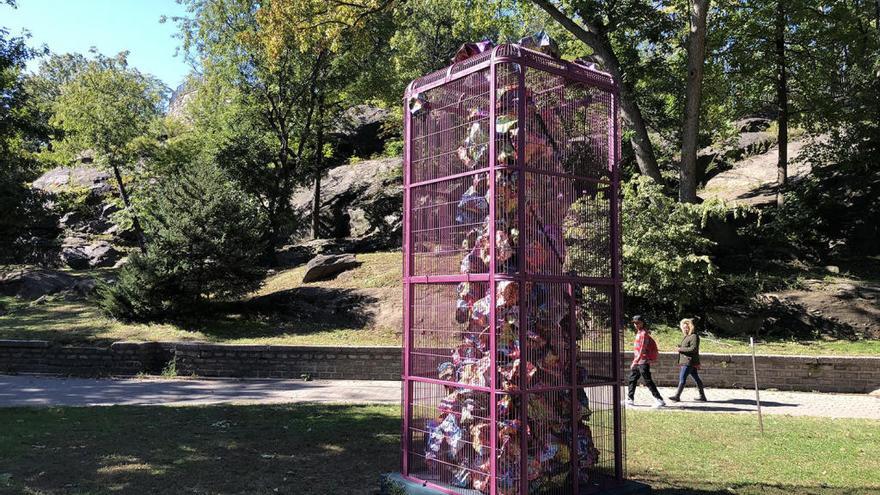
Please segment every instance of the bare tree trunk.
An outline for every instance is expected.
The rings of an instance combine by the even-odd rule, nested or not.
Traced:
[[[312,237],[314,239],[320,239],[320,211],[321,201],[320,199],[321,195],[320,191],[321,185],[321,177],[320,172],[315,174],[314,181],[314,191],[312,203],[311,221]]]
[[[313,196],[311,218],[313,239],[320,239],[320,219],[321,197],[321,179],[323,163],[324,113],[324,97],[322,93],[319,97],[318,107],[316,137],[315,154],[315,171]]]
[[[778,207],[782,207],[784,202],[784,190],[787,180],[788,150],[788,123],[789,117],[785,33],[787,23],[783,0],[777,0],[777,4],[775,24],[775,43],[777,74],[778,139],[777,182],[777,189],[776,198]]]
[[[138,218],[131,208],[131,203],[122,178],[119,168],[116,164],[111,162],[111,167],[113,171],[118,190],[123,201],[125,207],[130,213],[132,220],[132,225],[135,232],[139,248],[142,254],[146,254],[146,243],[144,233]]]
[[[660,173],[656,158],[641,111],[635,99],[633,90],[630,84],[623,79],[619,61],[611,45],[606,32],[601,26],[588,26],[589,31],[580,26],[559,10],[547,0],[533,0],[533,2],[546,12],[574,36],[592,48],[596,60],[609,72],[620,87],[621,111],[623,117],[633,129],[634,133],[631,141],[639,169],[642,174],[650,177],[658,183],[662,183],[662,177]]]
[[[880,0],[875,0],[875,26],[879,33],[880,31]]]
[[[685,107],[685,113],[682,134],[679,199],[682,202],[696,203],[696,164],[703,72],[705,55],[706,23],[709,0],[691,0],[690,27],[690,32],[688,44],[688,66]]]

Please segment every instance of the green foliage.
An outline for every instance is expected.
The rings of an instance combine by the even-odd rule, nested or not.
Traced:
[[[389,139],[385,144],[382,155],[386,157],[400,157],[403,155],[404,147],[404,143],[402,139]]]
[[[812,174],[793,184],[785,196],[785,204],[776,214],[776,220],[763,230],[798,255],[816,261],[826,261],[838,256],[873,255],[880,253],[880,246],[877,241],[880,237],[880,201],[880,169],[875,165],[880,152],[880,141],[872,141],[851,135],[837,135],[824,144],[816,144],[811,149]]]
[[[53,239],[57,234],[54,221],[45,207],[46,199],[42,193],[30,189],[28,183],[37,177],[40,165],[35,158],[35,152],[42,137],[40,128],[34,125],[34,107],[25,85],[26,79],[24,72],[27,62],[39,53],[26,46],[26,37],[9,37],[7,31],[0,27],[0,263],[28,262],[39,261],[44,254],[44,239]]]
[[[112,164],[117,164],[130,157],[129,146],[134,139],[146,133],[152,123],[160,114],[167,89],[157,79],[128,67],[126,51],[112,58],[97,55],[68,82],[62,85],[54,101],[52,117],[49,122],[63,131],[63,139],[55,143],[61,155],[68,160],[85,151],[94,152],[99,162],[108,161]]]
[[[719,280],[715,265],[708,255],[713,243],[700,231],[708,215],[718,214],[724,209],[719,204],[699,205],[679,203],[673,198],[664,194],[661,187],[646,177],[640,177],[623,184],[623,206],[622,210],[623,240],[624,292],[631,306],[666,311],[673,309],[694,308],[711,299]]]
[[[204,306],[205,301],[235,299],[259,287],[264,272],[257,263],[264,249],[260,240],[262,219],[254,201],[233,186],[217,167],[210,164],[197,163],[180,167],[176,174],[165,177],[152,193],[145,206],[144,226],[150,244],[147,254],[135,253],[122,269],[116,282],[100,289],[102,307],[108,314],[121,319],[147,320],[168,318],[183,315]]]
[[[82,186],[69,186],[61,190],[53,193],[53,197],[52,201],[54,210],[59,213],[64,212],[70,212],[85,217],[97,216],[100,200],[96,201],[96,197],[89,188]]]

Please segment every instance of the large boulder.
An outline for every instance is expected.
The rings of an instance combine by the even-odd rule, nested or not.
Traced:
[[[360,265],[353,254],[340,254],[338,255],[320,255],[315,257],[307,264],[305,273],[303,277],[303,283],[311,282],[328,279],[342,272],[356,267]]]
[[[110,193],[113,189],[110,183],[110,174],[88,165],[80,165],[71,167],[56,167],[44,173],[31,184],[33,188],[53,193],[77,189],[85,189],[92,193],[99,195]]]
[[[123,254],[107,241],[103,240],[91,240],[85,237],[72,235],[64,239],[60,254],[62,262],[71,268],[76,269],[82,269],[114,266]]]
[[[356,105],[343,112],[338,118],[332,136],[337,143],[337,150],[344,156],[353,156],[366,157],[374,155],[383,151],[387,135],[383,131],[383,126],[391,114],[387,110],[367,105]]]
[[[28,267],[0,274],[0,294],[19,297],[24,299],[35,300],[44,296],[77,288],[78,284],[83,283],[82,279],[60,271],[40,268]]]
[[[167,115],[174,118],[185,121],[190,120],[187,114],[187,110],[189,105],[192,101],[196,94],[196,87],[188,82],[184,82],[177,87],[172,93],[168,107]]]
[[[321,235],[331,238],[353,238],[370,242],[357,242],[361,246],[382,249],[399,247],[402,229],[402,160],[397,157],[357,162],[331,169],[322,181],[321,190]],[[313,197],[313,187],[304,187],[296,190],[291,199],[292,206],[303,218],[307,217],[311,209]],[[309,232],[303,231],[295,241],[303,241]]]
[[[711,327],[723,334],[730,335],[758,335],[764,323],[764,316],[756,313],[755,309],[746,305],[732,305],[728,306],[721,306],[710,309],[707,313],[708,322]]]
[[[748,157],[766,153],[776,142],[776,135],[763,131],[742,131],[733,139],[727,142],[707,147],[698,151],[697,160],[697,178],[699,183],[704,183],[716,175],[731,168],[735,162],[742,160]],[[752,125],[742,124],[744,129],[759,128]]]

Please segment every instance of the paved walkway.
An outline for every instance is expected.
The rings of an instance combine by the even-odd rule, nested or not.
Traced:
[[[840,418],[862,418],[880,420],[880,398],[868,395],[770,391],[760,391],[760,397],[763,414],[770,414]],[[666,400],[667,406],[663,410],[676,410],[733,413],[753,413],[757,410],[754,389],[706,389],[706,395],[710,402],[703,403],[691,401],[697,396],[696,389],[692,385],[683,392],[681,402],[676,403]],[[645,387],[640,386],[637,390],[634,410],[653,410],[654,399]],[[676,388],[666,387],[659,387],[662,397],[667,398],[675,393]]]
[[[301,380],[282,380],[182,379],[99,379],[63,378],[27,375],[9,376],[0,375],[0,406],[82,406],[115,405],[198,405],[227,403],[244,404],[260,403],[264,404],[298,402],[371,403],[400,403],[400,383],[395,381],[355,381],[341,380],[305,382]]]
[[[363,403],[400,403],[400,383],[395,381],[370,381],[324,380],[309,382],[294,380],[168,379],[97,379],[63,378],[24,375],[16,376],[0,376],[0,406],[83,406],[106,405],[199,405],[229,403],[237,404],[306,402]],[[864,418],[880,420],[880,398],[866,395],[828,394],[793,392],[761,391],[762,411],[767,414],[840,418]],[[667,410],[678,410],[735,413],[753,413],[755,409],[754,391],[734,389],[707,389],[708,403],[690,402],[697,392],[689,387],[683,395],[685,401],[675,404],[668,402]],[[653,400],[647,390],[640,386],[637,392],[635,410],[649,410]],[[671,388],[660,388],[662,395],[666,398],[675,391]]]

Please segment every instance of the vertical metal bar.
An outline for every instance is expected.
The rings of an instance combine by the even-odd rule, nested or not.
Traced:
[[[403,430],[402,438],[403,449],[401,467],[402,475],[409,475],[408,456],[411,449],[409,431],[411,413],[410,400],[411,393],[410,374],[410,362],[409,357],[411,346],[410,334],[411,328],[410,309],[411,293],[411,285],[409,281],[411,274],[410,255],[410,218],[412,213],[410,207],[411,157],[412,148],[411,141],[412,137],[411,116],[404,99],[404,168],[403,172],[404,184],[404,211],[402,249],[403,255],[403,313],[403,341],[402,398]]]
[[[497,495],[497,464],[496,460],[497,450],[498,423],[497,412],[497,385],[496,309],[497,300],[495,277],[496,273],[495,264],[496,257],[495,248],[496,197],[495,180],[496,158],[496,65],[495,58],[497,47],[492,52],[490,65],[489,98],[489,168],[488,172],[489,222],[487,228],[489,239],[490,256],[489,271],[490,311],[489,325],[490,355],[490,387],[492,391],[490,395],[490,421],[491,425],[490,448],[490,495]]]
[[[577,368],[578,350],[576,334],[577,327],[576,316],[576,310],[574,294],[574,284],[568,283],[566,288],[569,299],[569,346],[570,378],[571,382],[568,390],[570,395],[570,413],[571,415],[570,426],[572,434],[571,445],[571,460],[572,486],[572,494],[577,495],[579,491],[579,461],[577,448],[578,444],[578,420],[579,404],[577,400]]]
[[[525,271],[525,241],[524,237],[525,215],[525,172],[526,96],[525,66],[517,64],[510,64],[511,67],[519,67],[518,73],[517,140],[516,170],[517,178],[517,221],[518,225],[517,262],[518,266],[516,275],[519,293],[520,397],[520,420],[522,421],[520,439],[520,473],[519,494],[528,495],[528,446],[527,442],[528,414],[527,368],[530,358],[527,337],[527,314],[526,310],[528,301]]]
[[[578,383],[577,366],[578,362],[577,315],[575,296],[575,283],[567,283],[566,287],[569,303],[568,307],[569,323],[568,337],[570,369],[569,384],[570,404],[571,452],[571,464],[572,494],[578,495],[580,487],[580,464],[578,450],[579,403],[577,399]],[[568,81],[564,79],[563,85],[560,89],[560,99],[561,105],[566,102],[565,88]],[[572,198],[575,202],[578,196],[577,183],[573,181],[572,188]],[[561,272],[565,273],[564,266],[560,266]],[[561,143],[563,147],[567,143]]]
[[[610,195],[611,203],[611,235],[613,294],[612,349],[612,375],[615,385],[613,389],[613,422],[615,465],[615,478],[619,481],[623,479],[623,457],[621,377],[621,353],[620,345],[622,337],[621,325],[622,321],[621,294],[622,281],[620,251],[621,236],[620,221],[620,173],[618,163],[619,158],[617,144],[619,137],[619,91],[615,80],[615,89],[612,94],[611,118],[608,127],[609,140],[608,147],[608,163],[612,178]]]

